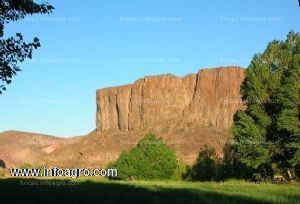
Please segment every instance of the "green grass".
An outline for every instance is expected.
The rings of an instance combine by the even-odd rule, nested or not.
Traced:
[[[283,184],[279,185],[271,184],[259,184],[249,183],[242,181],[230,181],[222,183],[210,182],[196,182],[154,181],[109,181],[105,179],[82,179],[84,178],[69,180],[65,179],[30,179],[4,178],[0,180],[0,203],[140,203],[144,204],[149,203],[208,203],[227,204],[262,203],[266,204],[273,203],[286,203],[291,204],[296,203],[300,203],[300,184]]]

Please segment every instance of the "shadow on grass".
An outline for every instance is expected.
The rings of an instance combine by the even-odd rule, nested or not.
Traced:
[[[57,180],[23,179],[10,178],[6,179],[0,179],[0,203],[23,203],[21,204],[30,203],[101,203],[140,203],[144,204],[149,203],[202,203],[235,204],[233,203],[253,204],[259,203],[266,204],[271,203],[260,200],[239,196],[235,196],[218,193],[203,191],[200,189],[175,189],[159,187],[155,186],[155,188],[139,187],[133,185],[116,183],[114,182],[101,182],[95,183],[91,181],[76,182],[69,180]]]

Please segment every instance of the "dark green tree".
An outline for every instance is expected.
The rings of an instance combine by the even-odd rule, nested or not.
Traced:
[[[9,22],[23,19],[27,15],[38,14],[49,14],[55,8],[47,3],[38,4],[30,0],[0,0],[0,39],[0,81],[3,83],[0,83],[0,94],[6,89],[6,85],[10,84],[12,77],[16,75],[18,71],[21,71],[17,63],[23,62],[26,58],[32,58],[32,53],[33,49],[40,47],[40,43],[38,38],[34,38],[33,42],[27,43],[23,41],[23,37],[21,33],[17,33],[16,36],[7,38],[8,39],[2,39],[4,34],[4,25]]]
[[[299,72],[300,67],[297,64],[297,60],[300,50],[300,34],[292,31],[288,34],[286,41],[274,41],[269,43],[265,51],[261,54],[256,54],[252,60],[250,65],[246,71],[246,76],[241,88],[242,99],[247,106],[246,111],[238,111],[234,117],[234,123],[232,127],[232,133],[235,147],[239,155],[241,162],[254,170],[254,176],[261,178],[272,177],[276,168],[284,174],[290,174],[289,170],[291,166],[291,158],[288,154],[295,154],[297,149],[295,144],[299,144],[299,137],[292,143],[285,139],[286,137],[290,138],[293,133],[286,131],[282,131],[283,120],[288,119],[286,116],[293,112],[293,116],[289,119],[298,117],[298,121],[285,121],[295,129],[299,128],[299,107],[296,112],[297,103],[292,98],[288,99],[283,95],[286,86],[293,86],[290,92],[299,96],[299,85],[288,83],[288,77],[290,72]],[[291,153],[287,147],[293,148],[295,153]],[[284,105],[292,102],[294,106]]]
[[[154,134],[148,134],[142,139],[138,142],[137,146],[133,148],[128,152],[123,152],[120,156],[117,161],[110,165],[110,167],[114,167],[119,170],[121,179],[170,179],[173,175],[175,173],[178,162],[175,152],[165,144],[163,143],[162,139],[158,139]]]
[[[229,143],[226,143],[223,150],[224,154],[220,165],[217,171],[216,180],[225,180],[231,178],[235,178],[239,179],[246,178],[251,178],[252,174],[252,170],[251,168],[247,168],[240,160],[239,155],[235,146],[228,142]]]
[[[208,147],[206,144],[200,151],[195,163],[191,168],[189,172],[190,172],[190,176],[193,181],[209,181],[215,179],[216,179],[216,175],[220,164],[220,160],[217,155],[215,149],[212,147]]]
[[[297,174],[297,170],[300,166],[300,124],[299,120],[300,116],[299,114],[300,106],[300,47],[300,41],[298,41],[298,53],[294,55],[291,62],[290,67],[285,73],[282,86],[275,95],[274,99],[278,100],[278,107],[279,113],[276,118],[276,124],[277,138],[276,138],[279,149],[277,157],[277,160],[280,166],[287,169],[287,173],[290,178],[294,177],[293,173]],[[295,169],[295,171],[291,173],[290,169]],[[300,176],[298,172],[298,177]]]

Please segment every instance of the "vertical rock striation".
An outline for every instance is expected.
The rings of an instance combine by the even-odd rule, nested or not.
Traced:
[[[145,77],[129,85],[101,89],[97,91],[97,112],[96,116],[97,130],[118,130],[125,131],[146,129],[160,125],[164,125],[169,126],[178,123],[188,123],[201,126],[212,127],[227,129],[231,125],[233,116],[236,110],[244,108],[239,91],[240,87],[245,75],[245,69],[238,67],[221,67],[212,69],[202,69],[196,74],[191,74],[181,78],[170,74],[165,75]]]

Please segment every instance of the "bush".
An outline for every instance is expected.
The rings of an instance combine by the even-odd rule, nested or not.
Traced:
[[[187,166],[184,162],[183,160],[179,159],[178,158],[178,162],[175,170],[171,178],[173,180],[183,180],[185,175],[186,175],[187,170]]]
[[[165,144],[164,144],[162,140],[157,138],[154,134],[148,134],[142,139],[138,142],[137,146],[133,148],[128,152],[122,152],[118,159],[113,163],[109,166],[119,170],[119,175],[120,179],[169,179],[173,176],[177,166],[178,160],[174,151]]]
[[[208,181],[216,179],[217,172],[220,165],[220,160],[216,154],[216,150],[212,147],[208,147],[206,144],[200,151],[195,163],[188,171],[190,175],[187,175],[187,179],[191,179],[194,181]]]
[[[186,170],[184,174],[183,175],[183,180],[190,181],[192,180],[192,167],[189,165],[187,165],[186,168]]]
[[[237,179],[252,179],[253,173],[253,169],[249,168],[243,164],[240,160],[238,152],[235,146],[234,146],[229,143],[225,144],[225,145],[223,150],[224,154],[222,161],[217,171],[216,180],[225,180],[234,178]]]

